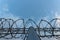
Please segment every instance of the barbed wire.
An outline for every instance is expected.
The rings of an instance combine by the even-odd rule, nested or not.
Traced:
[[[37,34],[40,38],[43,37],[41,38],[46,37],[50,38],[51,37],[60,38],[60,33],[59,35],[60,31],[60,19],[59,18],[55,18],[50,21],[49,21],[42,19],[40,20],[38,24],[32,19],[28,19],[26,22],[24,19],[18,19],[16,20],[8,18],[7,19],[5,18],[0,18],[0,38],[10,39],[15,38],[22,38],[24,40],[28,37],[28,31],[30,26],[34,27],[35,30]],[[9,37],[8,38],[8,36],[9,36]]]

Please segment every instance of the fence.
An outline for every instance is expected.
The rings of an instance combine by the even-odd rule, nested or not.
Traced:
[[[26,22],[24,19],[19,19],[15,20],[11,19],[7,18],[9,19],[4,18],[0,18],[0,38],[10,39],[15,38],[20,38],[20,37],[24,40],[28,37],[28,31],[30,26],[34,27],[35,30],[37,34],[40,38],[46,37],[49,38],[53,37],[58,38],[60,38],[60,19],[59,18],[55,18],[50,21],[49,21],[42,19],[40,20],[38,24],[32,19],[28,19]],[[8,38],[8,36],[9,36],[9,37]]]

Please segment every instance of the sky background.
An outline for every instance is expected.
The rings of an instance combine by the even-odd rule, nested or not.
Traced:
[[[35,20],[38,20],[39,22],[39,19],[45,19],[49,20],[47,19],[57,18],[55,17],[60,18],[60,0],[0,0],[0,19],[1,17],[4,18],[2,17],[7,18],[11,18],[15,19],[20,18],[26,19],[31,18]],[[49,40],[49,39],[48,38],[48,40]]]
[[[30,18],[38,19],[45,18],[53,18],[57,16],[58,15],[60,15],[60,0],[0,0],[0,11],[3,12],[4,10],[4,13],[2,14],[6,15],[4,14],[5,12],[7,16],[9,14],[20,17],[21,18],[25,18],[23,19]],[[6,13],[6,12],[7,12],[8,13]]]

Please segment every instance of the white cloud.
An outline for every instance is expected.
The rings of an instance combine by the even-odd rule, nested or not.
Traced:
[[[19,17],[13,14],[9,11],[8,6],[9,5],[5,4],[2,6],[2,10],[0,12],[0,18],[11,18],[15,20],[15,19],[19,19]]]
[[[56,12],[55,13],[55,18],[60,18],[60,13]]]
[[[0,12],[0,18],[10,18],[15,20],[19,19],[19,17],[13,14],[9,11],[8,6],[9,5],[5,4],[2,6],[2,10]],[[11,40],[23,40],[20,38],[18,39],[8,39]],[[9,40],[7,39],[2,39],[4,38],[0,39],[1,40]]]

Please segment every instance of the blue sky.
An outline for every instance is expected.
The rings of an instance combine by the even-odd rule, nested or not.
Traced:
[[[55,11],[54,7],[55,9],[55,6],[52,0],[48,1],[49,0],[10,0],[8,4],[9,4],[9,8],[12,13],[16,15],[24,18],[31,17],[31,16],[35,18],[37,18],[44,17],[48,15],[51,15],[51,11],[54,10]]]
[[[60,18],[60,0],[0,0],[0,17],[3,17],[8,18],[6,17],[11,18],[15,18],[13,19],[21,18],[25,19],[32,18],[37,20],[43,18],[44,19],[48,19],[46,20],[51,19],[56,17]],[[45,40],[44,38],[43,40]],[[13,39],[12,38],[12,40],[13,40]]]
[[[10,12],[14,15],[19,16],[21,18],[25,18],[23,19],[27,18],[31,18],[40,19],[45,17],[49,18],[53,18],[55,15],[55,13],[59,13],[57,14],[60,15],[59,12],[60,14],[60,7],[59,3],[60,5],[60,0],[1,0],[1,9],[2,11],[2,7],[7,4],[8,6],[8,8],[9,12]]]
[[[59,6],[59,1],[58,2],[54,0],[49,0],[51,1],[47,0],[11,0],[9,1],[8,2],[9,8],[12,13],[18,16],[20,16],[24,18],[31,17],[31,16],[36,18],[40,17],[38,18],[42,17],[49,16],[51,15],[52,17],[52,15],[51,11],[55,11],[53,12],[58,11],[59,11],[59,10],[58,6]],[[57,5],[57,4],[58,4],[58,5]]]

